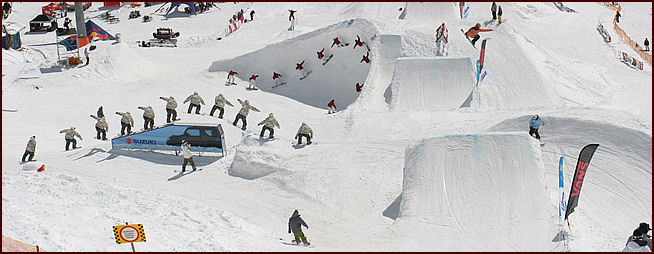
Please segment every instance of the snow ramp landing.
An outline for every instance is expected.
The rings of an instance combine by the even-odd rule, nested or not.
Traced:
[[[510,132],[446,136],[422,140],[418,145],[408,147],[406,151],[402,195],[397,226],[411,228],[412,235],[406,235],[407,246],[415,245],[425,250],[435,251],[546,251],[551,249],[552,239],[556,234],[557,216],[556,202],[549,200],[545,187],[542,182],[543,166],[538,142],[525,133]]]
[[[466,105],[476,83],[476,78],[471,59],[468,57],[402,57],[397,59],[395,66],[391,87],[391,99],[390,108],[396,110],[448,109],[461,107]]]

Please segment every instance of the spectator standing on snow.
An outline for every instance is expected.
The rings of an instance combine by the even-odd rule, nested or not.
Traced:
[[[647,241],[643,238],[643,234],[644,234],[640,228],[636,229],[635,229],[632,235],[629,239],[625,247],[622,251],[625,252],[651,252],[651,250],[647,245]]]
[[[264,125],[262,128],[260,135],[260,138],[263,138],[265,130],[269,130],[269,139],[273,139],[274,137],[274,127],[280,128],[278,121],[274,118],[273,113],[270,113],[268,117],[259,123],[258,126]]]
[[[647,38],[646,37],[644,42],[645,50],[643,51],[647,51],[651,50],[649,48],[649,42]]]
[[[288,233],[293,233],[294,235],[296,244],[298,244],[302,242],[306,245],[310,245],[310,244],[307,240],[302,230],[301,226],[305,226],[308,230],[308,226],[305,221],[301,218],[299,213],[298,210],[295,210],[292,215],[289,219],[288,226]]]
[[[184,161],[182,167],[182,173],[185,172],[185,171],[186,166],[189,162],[195,172],[196,168],[190,148],[190,144],[188,141],[184,140],[182,140],[181,148],[184,159]]]
[[[254,16],[255,12],[254,10],[251,10],[250,15],[251,19],[250,17],[250,21],[252,21]]]
[[[297,132],[295,138],[298,139],[298,144],[302,144],[301,141],[302,141],[302,137],[305,137],[307,141],[307,145],[309,145],[312,143],[311,140],[313,137],[313,132],[311,128],[304,122],[303,122]]]
[[[29,140],[26,147],[25,151],[22,157],[22,162],[25,162],[25,158],[29,155],[28,161],[32,161],[34,156],[36,144],[35,136],[32,136]]]
[[[122,116],[121,121],[121,136],[127,134],[125,133],[129,134],[131,133],[131,129],[134,125],[134,121],[130,113],[128,112],[114,112],[117,114],[121,116]],[[126,129],[126,133],[125,131]]]
[[[189,107],[187,113],[190,114],[194,106],[196,108],[195,113],[196,114],[200,114],[201,105],[199,104],[205,105],[205,103],[201,97],[199,95],[197,91],[193,94],[187,97],[183,103],[189,102],[190,101]]]
[[[495,2],[492,2],[491,10],[492,16],[492,20],[496,20],[497,18],[496,14],[497,10],[497,6]]]
[[[502,23],[502,13],[503,13],[501,5],[499,6],[498,7],[498,14],[497,12],[498,18],[498,22],[501,23]]]
[[[173,121],[177,120],[177,116],[176,107],[178,106],[176,101],[173,96],[168,97],[170,98],[162,97],[158,97],[161,99],[167,102],[166,107],[167,115],[166,122],[169,123],[171,122],[171,115],[172,117],[172,121]]]
[[[332,99],[328,104],[329,111],[328,114],[336,113],[336,108],[334,100]]]
[[[540,136],[538,132],[540,125],[545,125],[543,120],[536,114],[531,119],[529,123],[529,135],[532,136],[536,135],[535,136],[536,139],[540,140]]]
[[[152,129],[154,124],[154,118],[155,114],[154,111],[151,106],[143,107],[145,106],[139,106],[138,108],[142,110],[144,110],[143,116],[144,120],[144,130]]]
[[[75,127],[70,127],[72,128],[62,130],[58,133],[65,133],[66,146],[65,148],[67,152],[69,150],[69,146],[72,142],[73,148],[74,149],[78,148],[77,147],[76,145],[77,141],[75,140],[75,136],[76,137],[80,138],[80,140],[83,140],[81,136],[78,132],[75,131]]]
[[[108,132],[108,125],[105,118],[104,117],[100,117],[93,115],[91,115],[89,116],[97,121],[95,125],[96,133],[97,131],[96,139],[100,140],[107,140],[106,135],[107,130]]]
[[[235,106],[230,102],[221,94],[219,94],[219,95],[215,97],[215,104],[212,108],[211,113],[210,111],[210,116],[214,116],[213,115],[216,109],[218,109],[220,110],[218,118],[219,117],[221,120],[223,117],[225,104],[229,105],[230,106]]]
[[[474,46],[476,42],[480,37],[478,34],[478,33],[483,32],[488,32],[493,30],[491,29],[481,29],[481,25],[482,24],[478,23],[477,24],[469,29],[466,33],[466,37],[469,38],[473,38],[473,40],[471,42],[473,46]]]
[[[250,105],[248,100],[242,101],[239,99],[236,100],[241,104],[242,107],[236,117],[233,123],[234,126],[236,126],[239,119],[241,119],[243,123],[242,128],[241,128],[244,132],[246,129],[247,123],[246,118],[249,113],[250,109],[257,112],[261,112],[255,107]]]

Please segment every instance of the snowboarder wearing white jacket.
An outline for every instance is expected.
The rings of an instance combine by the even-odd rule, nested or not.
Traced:
[[[162,97],[158,97],[161,99],[167,102],[166,107],[167,114],[166,121],[168,123],[172,122],[171,121],[171,114],[172,116],[172,121],[178,120],[177,119],[177,114],[176,110],[177,106],[177,103],[173,96],[168,97],[170,98]]]
[[[309,145],[312,143],[311,140],[313,137],[313,132],[311,128],[304,122],[303,122],[301,126],[298,130],[296,134],[295,138],[298,139],[298,144],[301,144],[302,137],[305,137],[307,140],[307,145]]]
[[[152,129],[154,124],[154,118],[155,114],[153,109],[150,105],[146,107],[142,106],[137,107],[142,110],[144,110],[143,116],[144,120],[144,130]]]
[[[237,123],[240,118],[243,122],[243,124],[241,129],[245,131],[246,129],[247,123],[246,118],[249,113],[249,110],[252,109],[253,111],[260,112],[258,109],[253,106],[250,105],[248,100],[242,101],[239,99],[236,100],[241,104],[242,107],[236,117],[233,123],[234,126],[237,126]]]
[[[70,127],[72,128],[62,130],[58,133],[65,133],[66,147],[65,147],[68,152],[70,143],[72,143],[73,147],[73,149],[77,149],[75,137],[79,137],[81,141],[82,140],[83,140],[81,136],[78,132],[75,131],[75,127]]]
[[[221,94],[219,94],[219,95],[215,97],[215,104],[212,108],[211,113],[210,111],[210,116],[214,116],[213,115],[216,109],[219,109],[220,111],[219,116],[218,116],[221,120],[223,117],[225,104],[229,105],[230,106],[235,106],[230,102]]]
[[[108,125],[105,118],[103,117],[99,117],[94,115],[90,115],[90,117],[96,120],[97,122],[95,125],[96,130],[97,134],[96,138],[98,139],[107,140],[106,135],[107,130],[108,132]]]
[[[269,130],[270,134],[269,135],[269,139],[273,139],[274,137],[274,127],[280,128],[278,121],[274,118],[273,113],[270,113],[268,117],[259,123],[258,126],[264,125],[262,128],[260,135],[260,138],[263,138],[265,130]]]
[[[181,148],[184,159],[184,161],[182,167],[182,171],[180,172],[185,172],[186,165],[190,162],[194,172],[196,169],[195,162],[194,164],[193,156],[190,149],[190,144],[188,141],[184,140],[182,140],[182,143]]]
[[[189,107],[187,113],[190,114],[194,106],[196,108],[195,112],[196,114],[200,114],[201,105],[199,104],[205,105],[205,103],[201,97],[199,96],[198,92],[193,92],[195,93],[186,98],[184,102],[183,103],[189,102],[190,101]]]
[[[32,136],[29,140],[27,144],[26,149],[22,157],[22,162],[25,162],[25,158],[29,155],[28,161],[32,161],[34,156],[36,144],[35,138],[37,137],[33,136]]]
[[[125,133],[129,134],[131,133],[131,129],[134,125],[134,121],[130,113],[128,112],[114,112],[117,114],[121,116],[122,116],[121,121],[121,135],[125,135]],[[127,130],[127,132],[124,131]]]

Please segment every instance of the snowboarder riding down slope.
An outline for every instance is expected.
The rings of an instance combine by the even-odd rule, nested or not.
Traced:
[[[535,136],[536,139],[540,140],[540,136],[538,132],[540,125],[545,125],[543,120],[536,114],[531,119],[529,123],[529,135],[532,136],[536,135]]]
[[[181,148],[184,159],[184,161],[182,167],[182,173],[185,172],[186,165],[190,162],[194,172],[196,169],[195,162],[194,164],[193,156],[190,149],[190,144],[188,141],[184,140],[182,140]]]
[[[243,120],[243,124],[241,129],[245,132],[247,124],[246,118],[249,113],[249,110],[252,109],[253,111],[260,112],[258,109],[253,106],[250,105],[248,100],[242,101],[239,99],[236,100],[243,106],[239,112],[236,116],[235,121],[234,119],[233,125],[236,126],[239,119]]]
[[[189,107],[187,111],[188,114],[190,114],[194,106],[196,108],[195,113],[196,114],[200,114],[201,105],[199,104],[205,105],[205,103],[201,97],[199,95],[197,91],[193,94],[191,95],[186,98],[183,103],[189,102],[190,101]]]
[[[302,242],[307,245],[311,245],[310,244],[302,231],[301,226],[305,226],[308,230],[308,226],[306,223],[300,216],[298,210],[294,210],[293,215],[289,218],[288,227],[288,233],[293,233],[294,235],[296,244],[298,244]]]
[[[82,140],[83,140],[81,136],[78,132],[75,131],[75,127],[70,127],[72,128],[62,130],[58,133],[65,133],[66,146],[65,148],[68,152],[70,143],[72,143],[73,147],[73,149],[77,149],[75,137],[79,137],[81,141]]]
[[[25,158],[29,155],[28,161],[32,161],[34,156],[36,144],[35,138],[37,137],[33,136],[29,139],[25,151],[22,157],[22,162],[25,162]]]
[[[299,71],[303,70],[303,65],[305,61],[304,59],[301,63],[297,63],[296,66],[296,70],[301,70]]]
[[[311,140],[313,137],[313,133],[311,128],[304,122],[303,122],[301,126],[298,130],[295,137],[296,138],[298,139],[298,145],[301,144],[302,137],[305,137],[307,140],[307,145],[309,145],[312,143]]]
[[[259,123],[258,126],[264,125],[262,128],[260,135],[260,138],[263,138],[264,134],[266,130],[269,130],[269,139],[273,139],[274,137],[274,127],[280,128],[278,121],[274,118],[273,113],[270,113],[268,117]]]
[[[329,111],[328,114],[336,113],[336,108],[334,100],[332,99],[328,104]]]
[[[330,46],[333,47],[335,45],[340,46],[341,44],[340,39],[339,41],[338,37],[337,37],[333,39],[333,44]]]
[[[154,119],[155,115],[154,111],[151,106],[143,107],[145,106],[139,106],[138,108],[142,110],[144,110],[143,116],[144,120],[144,130],[153,129],[154,123]]]
[[[228,75],[227,77],[227,81],[226,85],[235,85],[234,79],[234,75],[239,73],[231,70],[230,70]]]
[[[355,40],[355,44],[353,48],[355,49],[358,46],[362,47],[363,46],[363,42],[360,39],[359,35],[357,35],[357,39]]]
[[[211,113],[210,111],[210,116],[214,116],[213,115],[216,109],[219,109],[220,111],[219,116],[218,116],[221,120],[223,117],[225,104],[229,105],[230,106],[235,106],[230,102],[221,94],[219,94],[219,95],[215,97],[215,104],[212,108]]]
[[[103,117],[99,117],[94,115],[90,115],[90,117],[96,120],[97,122],[95,125],[96,130],[97,134],[96,138],[98,139],[107,140],[106,135],[107,130],[108,132],[108,125],[105,118]]]
[[[121,135],[125,135],[125,130],[127,130],[127,134],[129,134],[131,133],[131,129],[134,125],[134,121],[130,113],[128,112],[115,112],[115,114],[117,114],[121,116]]]
[[[171,122],[171,115],[172,117],[172,121],[178,120],[177,119],[177,113],[176,111],[177,103],[173,96],[168,97],[170,98],[162,97],[158,97],[161,99],[167,102],[166,107],[167,115],[166,122],[169,123]]]
[[[361,84],[361,85],[358,83],[357,82],[355,86],[356,92],[361,92],[363,86],[365,85]]]
[[[281,79],[278,78],[282,77],[282,75],[278,73],[274,72],[273,71],[273,75],[272,77],[275,82],[275,87],[280,85],[279,84],[281,83]]]
[[[475,43],[480,37],[478,34],[480,32],[488,32],[493,30],[491,29],[480,29],[481,25],[482,24],[478,23],[477,24],[469,29],[465,34],[467,38],[473,38],[473,40],[471,42],[474,47]]]
[[[324,56],[323,51],[324,53],[324,47],[321,51],[317,52],[318,58],[318,59],[322,59]]]
[[[369,50],[366,55],[362,57],[362,58],[360,62],[360,63],[365,61],[366,63],[370,63],[370,61],[368,57],[369,57]]]
[[[249,79],[249,84],[248,89],[252,89],[257,90],[259,89],[256,87],[256,78],[260,77],[258,76],[260,75],[255,75],[253,74]]]

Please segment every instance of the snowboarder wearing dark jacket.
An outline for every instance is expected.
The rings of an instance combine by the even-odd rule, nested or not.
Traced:
[[[650,50],[649,47],[649,42],[647,38],[645,38],[644,45],[645,47],[644,51],[648,51]]]
[[[334,100],[333,99],[327,104],[329,105],[327,105],[329,109],[328,114],[336,113],[336,108]]]
[[[234,75],[239,73],[231,70],[230,70],[228,75],[227,77],[227,81],[226,85],[235,85],[234,79]]]
[[[281,81],[280,77],[281,77],[283,76],[279,73],[273,72],[273,76],[272,77],[275,83],[274,86],[275,87],[279,86],[282,81]]]
[[[292,21],[292,19],[295,19],[294,14],[294,13],[298,11],[296,10],[291,10],[289,9],[290,14],[289,15],[289,21]]]
[[[317,51],[317,55],[318,59],[322,59],[324,57],[324,53],[322,52],[324,52],[324,48],[322,48],[322,50],[318,52]]]
[[[497,18],[496,14],[497,10],[497,6],[495,2],[492,2],[491,10],[492,16],[492,20],[496,20]]]
[[[498,18],[498,22],[501,23],[502,23],[502,7],[500,6],[498,6],[498,14],[497,12]]]
[[[651,229],[648,223],[642,222],[637,229],[638,231],[639,229],[642,237],[642,240],[646,242],[646,244],[651,251],[652,249],[652,243],[651,236],[647,234]],[[629,242],[634,241],[634,235],[633,235],[628,238],[627,244],[628,246]]]
[[[648,242],[644,239],[643,235],[646,234],[639,228],[637,228],[629,238],[628,242],[627,243],[623,250],[623,252],[649,252],[653,251],[648,247]]]
[[[28,161],[32,161],[34,156],[36,144],[35,138],[37,137],[33,136],[32,136],[29,140],[27,144],[26,149],[22,157],[22,162],[25,162],[25,158],[29,155]]]
[[[469,29],[465,34],[467,38],[473,38],[473,40],[471,42],[474,47],[475,43],[480,37],[478,34],[478,33],[483,32],[488,32],[493,30],[491,29],[481,29],[481,25],[482,24],[478,23],[477,24]]]
[[[167,102],[166,107],[167,114],[166,121],[167,123],[171,122],[171,115],[172,117],[172,121],[178,120],[177,119],[177,113],[176,111],[177,103],[173,96],[168,97],[170,98],[162,97],[158,97],[161,99]]]
[[[301,226],[305,226],[308,230],[308,226],[305,221],[301,218],[299,213],[298,210],[295,210],[292,215],[289,219],[288,226],[288,233],[293,233],[294,235],[296,244],[298,244],[302,242],[306,245],[310,245],[310,244],[302,231]]]
[[[619,19],[621,16],[619,9],[617,12],[616,10],[616,13],[614,17],[614,23],[619,23]]]

